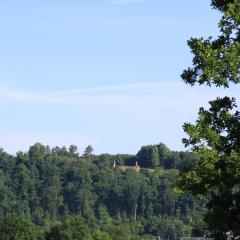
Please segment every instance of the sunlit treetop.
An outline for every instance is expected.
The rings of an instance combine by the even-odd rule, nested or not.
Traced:
[[[220,35],[214,40],[211,36],[207,39],[199,38],[192,38],[187,42],[194,56],[193,61],[193,66],[185,70],[182,75],[182,79],[187,83],[191,85],[199,84],[200,85],[205,84],[211,86],[211,85],[229,87],[229,82],[240,83],[240,0],[212,0],[212,7],[218,10],[222,13],[222,17],[219,22]]]

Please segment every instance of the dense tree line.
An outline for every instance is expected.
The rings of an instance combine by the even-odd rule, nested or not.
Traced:
[[[93,148],[88,146],[81,157],[77,151],[77,147],[72,145],[68,149],[56,147],[52,148],[38,143],[30,147],[29,152],[18,152],[15,157],[0,150],[0,239],[44,239],[48,240],[63,239],[91,239],[95,240],[142,239],[148,239],[159,235],[171,239],[175,239],[180,236],[187,236],[195,233],[199,235],[204,227],[202,220],[204,209],[204,200],[196,200],[187,192],[177,196],[173,189],[179,168],[188,162],[198,161],[197,157],[191,153],[185,152],[171,152],[164,144],[142,147],[136,156],[123,154],[113,155],[107,154],[93,155]],[[133,167],[124,171],[118,167],[113,168],[113,161],[116,161],[116,166],[123,165],[133,165],[137,160],[142,167],[140,172],[136,172]],[[7,236],[8,232],[19,237]],[[19,229],[24,230],[23,234]]]
[[[193,164],[199,161],[199,156],[191,152],[185,152],[183,151],[179,152],[175,151],[171,151],[165,144],[161,143],[159,145],[155,145],[143,146],[137,154],[136,159],[142,167],[151,168],[162,167],[166,169],[171,169],[175,168],[177,169],[181,169],[190,164]]]

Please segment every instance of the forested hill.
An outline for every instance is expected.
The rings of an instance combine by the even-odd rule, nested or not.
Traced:
[[[196,200],[187,192],[180,195],[174,193],[173,188],[179,169],[190,163],[198,161],[198,157],[191,152],[172,152],[164,144],[145,146],[135,155],[120,154],[116,155],[104,154],[95,156],[91,146],[88,146],[81,156],[77,151],[77,147],[73,145],[68,148],[62,147],[49,148],[38,143],[30,147],[28,152],[18,152],[15,157],[0,150],[0,228],[2,239],[10,239],[7,234],[13,233],[19,228],[26,232],[23,239],[44,239],[48,240],[75,239],[111,240],[142,239],[152,239],[152,236],[162,236],[171,239],[175,239],[180,236],[188,236],[192,234],[201,234],[202,222],[202,216],[204,212],[204,200]],[[141,168],[139,172],[132,168],[126,168],[125,172],[118,166],[134,166],[137,160]],[[19,227],[22,223],[24,227]],[[80,238],[72,237],[76,235]]]

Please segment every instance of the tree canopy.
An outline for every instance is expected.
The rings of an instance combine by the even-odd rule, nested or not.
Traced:
[[[196,161],[195,155],[189,152],[173,152],[165,146],[161,145],[164,151],[158,149],[158,145],[152,146],[156,153],[153,157],[161,158],[172,163],[171,156],[178,156],[178,164],[165,168],[159,162],[156,167],[148,168],[142,167],[138,173],[133,166],[138,159],[136,155],[121,154],[113,155],[109,154],[93,155],[89,158],[78,154],[76,147],[57,147],[51,148],[38,143],[25,152],[20,152],[13,156],[6,153],[1,149],[0,154],[0,229],[5,239],[36,239],[30,235],[41,235],[41,239],[51,240],[60,239],[119,240],[123,239],[136,240],[150,239],[157,234],[173,240],[185,235],[190,235],[196,228],[195,222],[201,222],[205,206],[205,201],[199,201],[186,192],[179,196],[172,191],[178,174],[178,169],[187,162]],[[115,158],[117,163],[115,169],[112,164]],[[11,236],[27,236],[22,238]],[[121,166],[125,167],[124,171]],[[149,226],[154,223],[153,227]]]
[[[189,136],[182,140],[186,147],[192,146],[193,151],[200,155],[200,161],[196,164],[188,165],[180,174],[178,181],[179,186],[185,190],[189,190],[195,194],[209,194],[209,201],[207,205],[208,211],[206,218],[208,225],[208,229],[214,239],[226,239],[229,234],[232,239],[240,235],[240,133],[240,114],[237,108],[236,99],[228,96],[208,102],[210,103],[210,109],[200,108],[196,124],[184,123],[184,130]],[[230,87],[231,83],[238,84],[240,81],[240,0],[213,0],[212,3],[213,8],[219,10],[222,15],[219,24],[220,35],[214,40],[211,36],[207,39],[199,38],[200,39],[192,38],[187,42],[194,56],[193,61],[193,66],[185,70],[182,75],[183,80],[190,85],[202,84],[226,87]]]

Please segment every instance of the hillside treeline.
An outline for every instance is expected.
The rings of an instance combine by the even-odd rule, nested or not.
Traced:
[[[127,239],[150,239],[154,236],[160,236],[164,238],[175,239],[180,236],[200,235],[203,228],[204,200],[196,200],[187,192],[179,194],[174,192],[174,186],[179,169],[198,160],[197,156],[189,152],[172,152],[164,144],[145,146],[135,155],[120,154],[116,155],[104,154],[94,156],[92,147],[88,146],[81,156],[77,151],[77,147],[72,145],[68,149],[56,147],[52,148],[38,143],[30,147],[29,152],[19,152],[14,156],[0,150],[0,239],[35,239],[57,240],[66,239],[120,240]],[[130,167],[123,171],[120,166],[134,166],[137,160],[141,168],[139,172]],[[26,233],[20,233],[19,238],[14,238],[6,234],[17,234],[18,229]],[[112,167],[115,161],[117,167]]]

